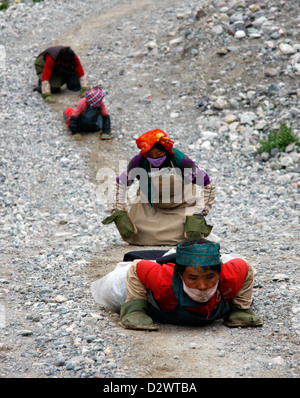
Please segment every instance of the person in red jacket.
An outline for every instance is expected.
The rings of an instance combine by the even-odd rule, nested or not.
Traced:
[[[223,263],[220,259],[220,244],[203,239],[192,240],[179,244],[176,249],[176,258],[175,263],[171,262],[161,264],[150,260],[134,260],[126,275],[126,301],[121,307],[120,316],[122,326],[129,329],[157,330],[158,326],[155,322],[179,325],[194,325],[199,326],[209,324],[223,317],[223,323],[229,327],[239,327],[262,326],[262,322],[250,308],[252,302],[253,270],[249,263],[240,258],[236,258]]]
[[[48,48],[39,54],[35,61],[35,67],[39,80],[38,87],[34,90],[41,92],[44,100],[50,102],[55,102],[55,101],[51,93],[59,91],[62,85],[66,84],[68,89],[75,91],[80,91],[80,95],[84,97],[84,94],[89,88],[85,74],[79,58],[70,47],[62,46],[54,46]]]

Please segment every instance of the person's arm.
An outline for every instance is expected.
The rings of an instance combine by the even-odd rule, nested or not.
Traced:
[[[41,85],[42,95],[43,99],[49,102],[54,102],[54,98],[52,97],[51,92],[50,80],[55,64],[55,63],[49,54],[47,54],[45,61],[45,63],[42,75],[42,81]]]
[[[55,63],[51,56],[48,53],[46,56],[45,63],[42,75],[42,82],[47,81],[48,83],[50,79],[53,72],[54,66],[55,68]]]
[[[250,308],[252,301],[253,279],[254,281],[253,273],[253,269],[249,262],[247,262],[241,259],[233,259],[222,265],[222,269],[221,274],[224,273],[228,283],[222,284],[222,289],[223,295],[228,302],[229,300],[230,310],[224,317],[223,320],[224,325],[230,327],[258,327],[263,325],[263,322],[255,315],[254,311]],[[227,267],[229,263],[230,267]],[[231,281],[231,283],[227,284]]]
[[[79,79],[80,85],[81,86],[80,93],[81,97],[84,97],[85,92],[89,90],[90,88],[88,84],[88,82],[81,63],[77,55],[75,53],[74,67],[77,75]]]
[[[137,265],[140,260],[138,259],[139,260],[134,260],[132,265],[129,268],[126,275],[126,301],[129,301],[137,299],[148,300],[147,297],[147,290],[139,278],[136,271]]]
[[[108,111],[105,104],[103,100],[102,100],[100,104],[100,112],[101,116],[105,116],[109,115]]]
[[[203,187],[203,191],[201,196],[197,200],[196,205],[193,213],[201,216],[206,216],[210,211],[212,207],[213,203],[215,199],[215,192],[216,190],[215,185],[213,181],[210,181],[210,183]]]
[[[84,72],[82,65],[77,55],[75,53],[74,66],[75,70],[77,75],[79,79],[83,77],[85,75]]]
[[[148,301],[147,294],[147,290],[139,278],[136,271],[137,265],[141,260],[135,260],[128,270],[126,276],[126,302],[121,306],[120,315],[121,325],[125,328],[133,329],[138,330],[157,330],[158,326],[154,323],[152,319],[148,314],[150,305]]]
[[[88,106],[87,103],[86,98],[82,98],[78,103],[76,107],[74,109],[72,116],[77,117],[77,118],[85,113],[86,110]]]
[[[135,168],[139,167],[141,155],[137,155],[131,159],[127,168],[121,175],[117,177],[116,181],[113,188],[114,190],[114,201],[111,206],[111,213],[118,211],[124,210],[126,207],[126,194],[128,189],[134,181],[134,179],[130,178],[130,171],[135,169]]]
[[[196,203],[194,213],[201,216],[206,216],[210,211],[212,207],[213,203],[215,199],[215,185],[206,172],[198,167],[190,158],[185,155],[182,161],[182,166],[184,178],[185,182],[191,182],[194,184],[202,187],[201,195],[197,195],[196,199]]]
[[[79,118],[82,114],[83,115],[87,108],[87,103],[85,98],[84,98],[80,100],[77,105],[73,111],[72,116],[70,117],[69,126],[70,129],[73,135],[80,132],[79,125]]]
[[[244,261],[247,265],[248,271],[243,281],[241,289],[238,292],[230,301],[230,304],[231,308],[249,309],[253,299],[252,295],[254,279],[253,273],[253,269],[252,265],[248,262]]]
[[[221,291],[226,301],[230,302],[234,297],[238,295],[238,294],[242,288],[244,282],[247,277],[249,269],[248,267],[248,263],[244,260],[240,258],[234,258],[229,260],[222,264],[221,268],[221,272],[219,276],[220,286]],[[252,273],[252,279],[253,277],[253,271]]]

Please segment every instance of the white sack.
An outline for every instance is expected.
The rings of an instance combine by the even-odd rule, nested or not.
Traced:
[[[95,301],[100,305],[107,308],[119,311],[121,306],[126,300],[126,290],[125,279],[128,268],[132,265],[132,261],[128,262],[122,262],[118,263],[114,270],[109,273],[102,278],[93,282],[91,285],[91,289],[92,295]]]

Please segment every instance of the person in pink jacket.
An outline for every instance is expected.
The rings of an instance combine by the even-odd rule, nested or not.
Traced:
[[[106,94],[100,86],[97,86],[85,92],[85,97],[80,100],[75,108],[69,107],[64,112],[65,119],[74,139],[78,140],[82,139],[81,132],[96,132],[102,129],[100,137],[103,141],[111,138],[111,126],[109,114],[103,99]]]

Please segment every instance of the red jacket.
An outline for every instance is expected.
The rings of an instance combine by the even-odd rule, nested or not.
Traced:
[[[169,263],[161,265],[148,260],[140,260],[137,265],[137,273],[138,277],[147,290],[151,290],[160,307],[163,312],[170,312],[178,305],[172,287],[172,278],[175,264]],[[245,278],[248,272],[248,265],[244,260],[237,258],[222,264],[221,271],[219,278],[219,288],[211,299],[207,303],[191,308],[186,308],[190,311],[206,318],[216,311],[221,301],[220,289],[224,298],[227,302],[237,295],[243,284]]]
[[[52,74],[53,70],[56,66],[55,61],[48,53],[46,56],[45,63],[42,75],[42,81],[49,81]],[[78,76],[78,78],[82,77],[84,75],[84,71],[79,59],[77,55],[75,53],[74,67],[76,72]]]

